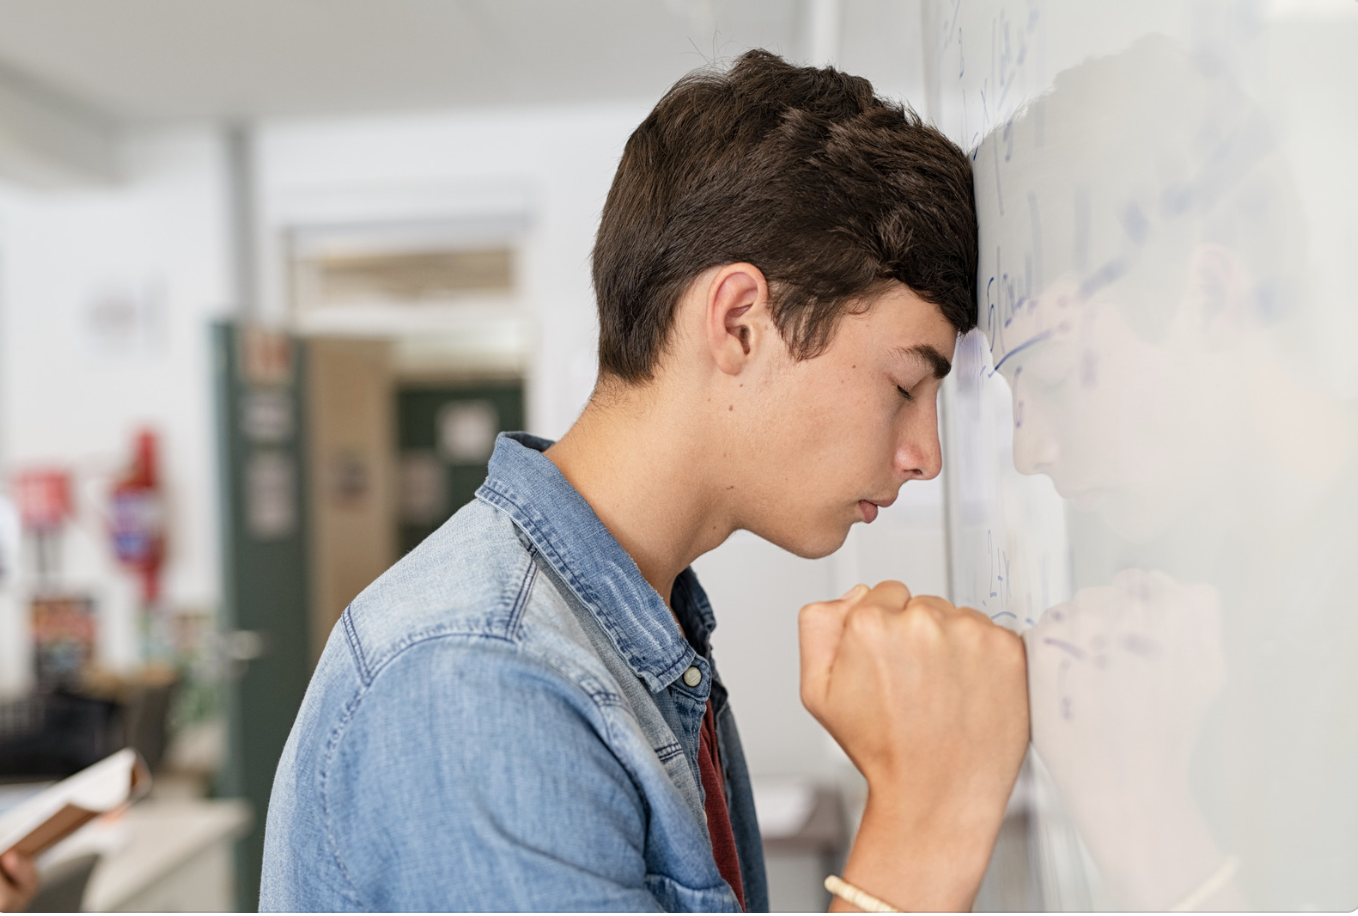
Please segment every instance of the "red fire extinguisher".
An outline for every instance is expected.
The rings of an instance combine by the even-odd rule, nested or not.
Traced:
[[[158,441],[155,432],[144,430],[136,435],[134,459],[129,471],[115,483],[111,496],[111,533],[114,551],[119,561],[140,577],[144,605],[150,606],[158,600],[160,592],[160,571],[164,560],[166,543],[164,505],[158,477]]]

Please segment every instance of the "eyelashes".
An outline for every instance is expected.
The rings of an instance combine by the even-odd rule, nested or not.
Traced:
[[[906,401],[913,401],[914,397],[905,389],[897,384],[896,389]]]

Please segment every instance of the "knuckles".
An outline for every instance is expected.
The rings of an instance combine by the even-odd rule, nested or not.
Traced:
[[[845,630],[851,637],[875,642],[883,637],[888,627],[888,611],[875,603],[864,602],[857,605],[848,612],[845,621]]]

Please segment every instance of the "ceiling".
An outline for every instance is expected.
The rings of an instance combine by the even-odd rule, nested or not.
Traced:
[[[335,0],[0,0],[0,68],[16,79],[123,123],[188,118],[223,118],[656,98],[680,75],[715,58],[729,58],[751,46],[764,46],[799,60],[807,56],[806,24],[814,0]]]

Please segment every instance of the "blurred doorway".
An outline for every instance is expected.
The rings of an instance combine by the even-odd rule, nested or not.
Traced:
[[[470,371],[453,355],[440,366],[427,360],[414,369],[401,360],[401,340],[315,337],[308,341],[307,387],[310,478],[311,662],[314,666],[342,612],[362,590],[472,498],[485,477],[497,433],[524,428],[524,381],[520,375]]]
[[[501,431],[524,428],[524,387],[521,379],[464,380],[458,383],[407,382],[396,389],[400,467],[399,541],[402,554],[414,548],[460,507],[470,501],[485,478],[496,435]]]
[[[394,424],[393,379],[389,344],[383,340],[313,338],[308,341],[307,388],[311,494],[311,554],[310,663],[314,665],[344,607],[398,557],[394,513]]]

